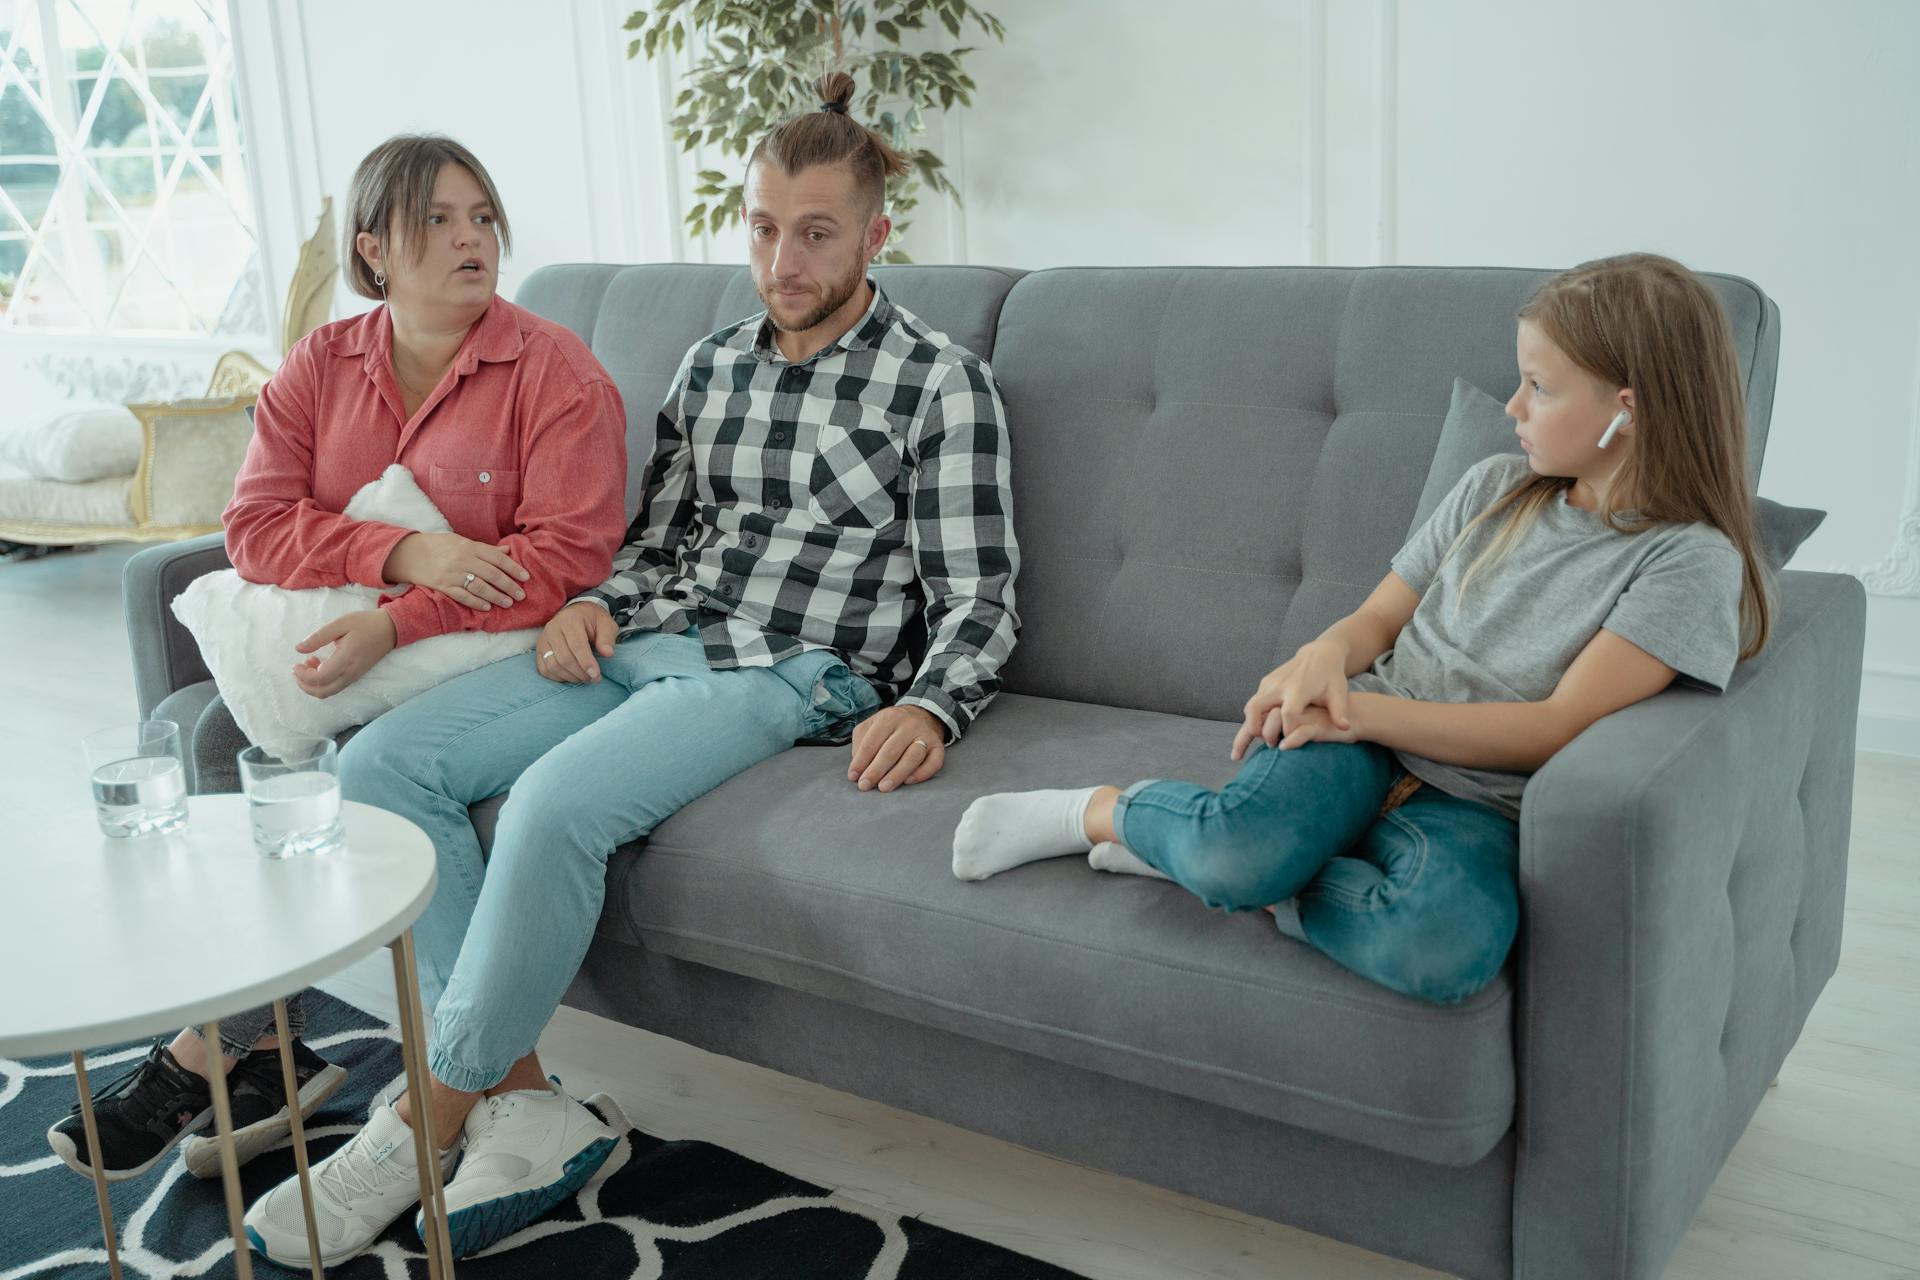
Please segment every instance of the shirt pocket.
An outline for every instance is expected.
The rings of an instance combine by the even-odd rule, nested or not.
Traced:
[[[902,480],[903,441],[884,411],[861,404],[857,417],[839,410],[817,429],[815,456],[809,474],[809,509],[817,520],[839,526],[875,530],[888,528],[905,519],[906,497]]]
[[[457,532],[477,540],[494,540],[511,524],[520,493],[520,472],[516,469],[484,467],[458,468],[433,465],[430,470],[428,495]]]

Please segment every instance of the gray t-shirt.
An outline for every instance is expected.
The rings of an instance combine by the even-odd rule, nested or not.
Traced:
[[[1473,466],[1393,559],[1392,568],[1422,599],[1392,649],[1351,682],[1351,687],[1424,701],[1451,703],[1544,700],[1600,628],[1617,634],[1701,686],[1722,691],[1738,658],[1743,561],[1728,537],[1708,524],[1668,524],[1633,535],[1614,531],[1598,515],[1567,503],[1564,493],[1544,508],[1536,524],[1496,567],[1479,572],[1463,600],[1460,587],[1467,569],[1495,537],[1504,518],[1484,523],[1450,559],[1445,553],[1470,519],[1533,473],[1526,456],[1502,454]],[[1517,820],[1528,773],[1465,768],[1397,751],[1408,772],[1449,794],[1489,805]]]

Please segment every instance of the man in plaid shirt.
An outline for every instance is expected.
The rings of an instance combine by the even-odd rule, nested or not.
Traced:
[[[810,651],[833,651],[857,674],[917,714],[883,716],[860,724],[853,775],[883,791],[932,776],[942,764],[944,743],[957,739],[993,694],[1016,631],[1011,594],[1015,563],[1004,414],[990,372],[981,361],[895,306],[863,276],[843,310],[865,303],[853,327],[820,343],[835,321],[796,330],[781,327],[782,299],[777,290],[767,313],[716,333],[688,352],[658,421],[659,444],[646,474],[641,506],[607,583],[581,597],[593,606],[558,620],[540,651],[541,672],[563,682],[597,679],[593,650],[641,632],[679,633],[696,624],[710,668],[765,667]],[[924,609],[929,643],[918,664],[908,649],[909,627]],[[775,224],[759,219],[752,227],[757,259]]]
[[[561,609],[543,630],[534,661],[501,662],[445,683],[371,723],[341,755],[343,793],[409,817],[434,840],[440,887],[414,928],[426,1005],[435,1006],[429,1050],[434,1135],[466,1146],[446,1198],[457,1252],[482,1250],[572,1195],[610,1154],[617,1136],[592,1113],[548,1084],[533,1047],[583,958],[603,906],[606,857],[694,799],[800,740],[852,742],[848,781],[885,792],[928,779],[996,691],[1017,631],[1008,445],[1002,404],[987,365],[891,303],[865,274],[892,229],[882,210],[886,178],[906,161],[845,113],[853,81],[840,74],[822,80],[823,108],[779,125],[750,159],[745,211],[755,283],[768,311],[698,343],[674,379],[627,542],[603,585]],[[413,1123],[404,1098],[333,1155],[351,1174],[315,1180],[329,1262],[361,1249],[413,1204],[411,1145],[392,1138],[395,1122]],[[468,807],[511,788],[484,859]],[[297,1183],[273,1190],[249,1221],[277,1205],[299,1223]],[[277,1258],[304,1250],[304,1230],[289,1226]]]

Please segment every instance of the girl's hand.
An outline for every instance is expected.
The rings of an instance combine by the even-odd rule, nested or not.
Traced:
[[[1257,737],[1272,747],[1280,745],[1282,738],[1291,733],[1311,708],[1324,707],[1332,727],[1344,732],[1350,729],[1345,655],[1338,645],[1313,642],[1303,646],[1292,659],[1264,677],[1243,709],[1244,720],[1234,740],[1230,758],[1240,760]]]
[[[348,687],[396,646],[396,634],[393,622],[385,610],[373,609],[345,614],[324,626],[295,647],[299,653],[311,654],[329,644],[335,645],[334,651],[323,661],[316,656],[293,668],[294,678],[301,689],[315,698],[328,697]]]
[[[471,540],[450,532],[412,533],[396,544],[383,565],[383,577],[390,583],[409,583],[434,589],[466,607],[484,612],[496,606],[508,607],[526,597],[519,585],[531,576],[503,548]]]
[[[1298,719],[1286,735],[1277,745],[1280,750],[1296,749],[1311,742],[1352,743],[1360,740],[1358,732],[1350,726],[1344,727],[1335,724],[1329,711],[1322,706],[1310,706]]]

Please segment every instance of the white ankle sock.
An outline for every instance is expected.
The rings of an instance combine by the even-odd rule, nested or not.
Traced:
[[[953,871],[956,877],[966,880],[979,880],[1033,861],[1086,852],[1092,843],[1085,833],[1084,817],[1097,786],[1078,790],[1047,790],[993,794],[977,799],[967,809],[954,833]]]
[[[1169,876],[1143,861],[1122,843],[1114,842],[1102,842],[1095,845],[1089,855],[1089,865],[1096,870],[1171,880]]]

